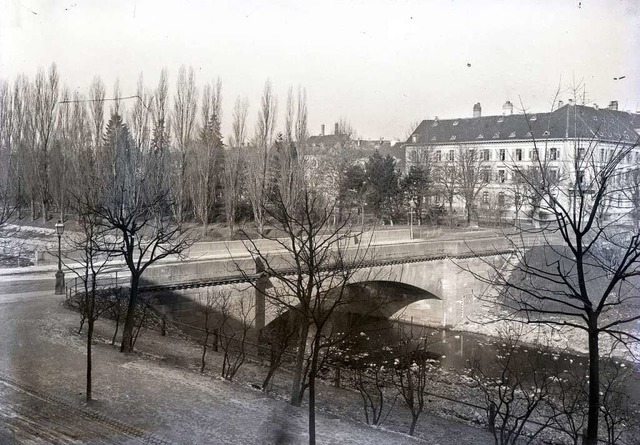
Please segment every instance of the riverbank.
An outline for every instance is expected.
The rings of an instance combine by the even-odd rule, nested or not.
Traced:
[[[123,354],[109,344],[114,327],[111,321],[101,320],[97,323],[94,350],[94,401],[88,405],[83,400],[86,339],[84,333],[78,334],[79,316],[62,306],[63,297],[41,292],[27,295],[13,294],[6,301],[1,299],[0,324],[4,341],[0,343],[0,364],[15,386],[3,401],[4,408],[0,412],[0,438],[15,438],[14,443],[28,443],[33,432],[26,427],[35,412],[27,410],[17,392],[47,396],[48,403],[40,412],[40,424],[61,444],[73,443],[73,437],[81,428],[99,435],[101,444],[131,443],[224,444],[276,443],[279,437],[286,437],[285,443],[304,443],[306,439],[306,408],[292,408],[286,402],[290,375],[284,371],[276,373],[272,392],[267,396],[251,386],[262,381],[265,369],[259,363],[247,362],[232,383],[220,379],[221,354],[209,351],[205,374],[199,372],[201,350],[198,344],[178,335],[163,337],[153,330],[142,329],[134,354]],[[359,394],[322,383],[319,388],[318,442],[333,444],[390,444],[472,445],[492,442],[486,431],[428,413],[421,418],[415,438],[404,434],[408,424],[407,412],[397,406],[397,418],[391,418],[380,428],[368,427],[362,420]],[[46,417],[51,406],[53,418]]]

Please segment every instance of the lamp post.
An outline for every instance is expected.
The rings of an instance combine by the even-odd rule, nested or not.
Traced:
[[[58,237],[58,269],[56,273],[55,295],[60,295],[65,293],[65,285],[64,274],[62,270],[61,253],[61,237],[64,232],[64,224],[62,221],[58,221],[55,225],[56,233]]]
[[[409,202],[410,212],[409,210],[410,228],[410,239],[412,240],[414,239],[413,224],[413,215],[416,207],[416,203],[413,197]]]

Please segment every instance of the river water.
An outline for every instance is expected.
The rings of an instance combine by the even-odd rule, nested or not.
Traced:
[[[369,317],[362,332],[374,341],[374,348],[380,348],[386,345],[393,345],[405,338],[418,338],[422,336],[427,336],[428,350],[434,358],[439,358],[441,367],[457,371],[463,371],[469,368],[471,362],[475,361],[485,368],[489,368],[494,364],[504,348],[504,342],[499,338],[480,334],[425,327],[402,322],[392,322],[387,319],[380,319]],[[550,369],[554,366],[560,369],[566,369],[576,373],[584,373],[588,368],[588,357],[584,354],[541,348],[530,345],[521,344],[513,350],[513,359],[525,363],[537,364],[542,367],[547,365]],[[634,402],[640,403],[640,367],[630,362],[624,362],[616,361],[627,368],[626,392]],[[609,360],[604,360],[600,370],[613,369],[613,363]]]

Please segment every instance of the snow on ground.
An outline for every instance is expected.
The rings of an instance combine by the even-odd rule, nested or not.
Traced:
[[[137,353],[123,354],[109,344],[113,331],[113,323],[101,319],[95,327],[98,340],[94,346],[94,402],[89,406],[99,413],[179,444],[200,444],[305,443],[307,428],[306,408],[293,408],[286,402],[290,377],[286,371],[276,374],[272,393],[268,396],[250,387],[254,383],[261,383],[266,368],[255,362],[246,363],[233,383],[219,379],[221,357],[220,353],[208,352],[207,371],[200,375],[199,368],[201,349],[197,344],[180,336],[161,337],[157,332],[143,330],[136,346]],[[15,379],[66,400],[79,407],[83,406],[85,347],[85,334],[76,334],[80,317],[62,306],[62,297],[43,294],[40,298],[7,301],[0,312],[0,329],[3,340],[0,344],[0,367]],[[408,427],[408,413],[400,407],[384,428],[371,428],[362,422],[361,401],[357,393],[322,384],[318,387],[318,442],[333,444],[407,444],[422,443],[445,445],[470,445],[491,443],[486,431],[428,413],[419,421],[416,439],[402,434]]]

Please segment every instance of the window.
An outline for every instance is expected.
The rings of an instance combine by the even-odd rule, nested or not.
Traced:
[[[558,158],[558,149],[554,147],[551,147],[550,150],[549,155],[549,159],[552,160],[557,160]]]
[[[436,161],[438,162],[442,161],[441,151],[439,150],[438,149],[435,153],[436,157]]]
[[[482,160],[485,161],[489,161],[490,159],[490,150],[486,149],[485,148],[482,152]]]
[[[500,138],[499,133],[495,133],[493,137],[495,139],[499,138],[499,136]]]
[[[556,169],[550,169],[549,172],[549,181],[553,184],[557,184],[559,180],[559,171]]]
[[[631,163],[632,161],[632,157],[631,153],[628,153],[626,157],[626,161],[627,163]]]
[[[452,125],[455,126],[457,126],[459,123],[457,119],[456,121],[454,121]]]
[[[418,135],[412,135],[412,141],[413,143],[417,143],[418,139]]]
[[[636,163],[640,163],[640,152],[635,152],[635,161]]]
[[[489,192],[484,190],[482,198],[482,202],[485,204],[488,204],[489,202]]]
[[[483,134],[479,134],[477,137],[477,139],[484,139],[484,138]]]
[[[434,141],[438,140],[437,139],[436,136],[434,136],[429,140]]]
[[[534,149],[529,151],[529,158],[532,160],[537,161],[538,159],[538,153],[537,149]]]
[[[500,192],[498,195],[498,206],[502,207],[503,206],[505,205],[505,196],[504,192]]]
[[[517,135],[516,134],[515,132],[512,132],[509,134],[509,138],[513,138]]]
[[[436,194],[435,196],[435,200],[436,204],[439,204],[441,201],[441,196],[440,194]]]
[[[583,184],[585,175],[584,170],[579,170],[577,173],[577,179],[578,183],[582,185]]]
[[[585,148],[578,148],[578,159],[584,159]]]
[[[518,161],[522,161],[522,149],[516,149],[515,154],[515,160]]]
[[[504,183],[506,179],[506,175],[505,170],[501,169],[499,170],[498,171],[498,182],[503,183]]]
[[[438,121],[437,119],[433,121],[432,126],[434,127],[438,126]]]
[[[504,149],[500,149],[499,152],[499,160],[501,161],[505,161],[506,157],[506,150]]]
[[[447,161],[454,161],[455,157],[454,152],[454,150],[449,150],[448,155]]]
[[[481,173],[483,175],[481,176],[484,183],[488,183],[491,182],[491,170],[487,169],[483,169]]]
[[[606,149],[602,148],[600,150],[600,159],[602,162],[605,161],[605,150]]]
[[[450,140],[456,140],[456,135],[452,135],[450,138]]]
[[[550,135],[549,131],[544,131],[543,134],[543,136],[548,136]]]
[[[530,118],[531,121],[535,121],[537,120],[537,116],[536,115],[532,115]]]
[[[500,116],[497,122],[500,123],[504,122],[504,116]]]

